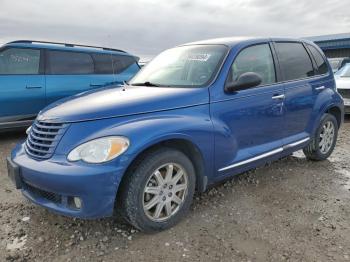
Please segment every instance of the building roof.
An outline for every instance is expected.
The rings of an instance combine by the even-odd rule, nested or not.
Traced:
[[[333,41],[339,40],[350,39],[350,33],[343,33],[339,34],[335,34],[325,35],[318,36],[304,37],[305,39],[310,40],[316,42]]]

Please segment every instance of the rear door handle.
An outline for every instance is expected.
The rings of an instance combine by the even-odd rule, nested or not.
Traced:
[[[276,95],[272,96],[272,99],[277,100],[284,99],[285,97],[285,95],[283,94],[279,95]]]
[[[316,87],[315,90],[321,90],[325,89],[325,86],[318,86],[320,87]]]
[[[93,88],[97,87],[101,87],[105,85],[106,84],[90,84],[90,87],[95,87]]]
[[[41,86],[28,86],[27,84],[26,89],[38,89],[43,87]]]

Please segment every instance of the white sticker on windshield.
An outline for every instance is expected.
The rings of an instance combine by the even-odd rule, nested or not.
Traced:
[[[197,61],[206,61],[210,58],[211,54],[190,54],[188,58],[188,60]]]

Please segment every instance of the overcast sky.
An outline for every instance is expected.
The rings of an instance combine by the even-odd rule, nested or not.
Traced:
[[[182,43],[204,39],[228,36],[290,36],[297,37],[350,32],[350,1],[331,0],[327,1],[313,0],[186,0],[72,0],[0,0],[0,43],[18,39],[33,39],[99,45],[124,49],[138,55],[151,55],[156,54],[165,49]]]

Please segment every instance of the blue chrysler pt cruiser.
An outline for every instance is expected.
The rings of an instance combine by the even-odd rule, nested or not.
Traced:
[[[289,39],[272,39],[229,38],[210,40],[181,45],[160,54],[120,89],[105,89],[89,92],[51,104],[40,113],[28,132],[28,138],[24,143],[17,145],[8,161],[8,173],[18,189],[31,201],[60,214],[83,218],[98,218],[112,215],[115,209],[122,214],[129,223],[142,231],[153,232],[171,227],[183,217],[190,207],[195,190],[202,192],[209,186],[226,178],[288,155],[297,150],[303,149],[308,159],[316,161],[324,160],[331,155],[336,143],[338,130],[343,121],[344,107],[342,98],[336,91],[333,73],[322,51],[311,42]]]

